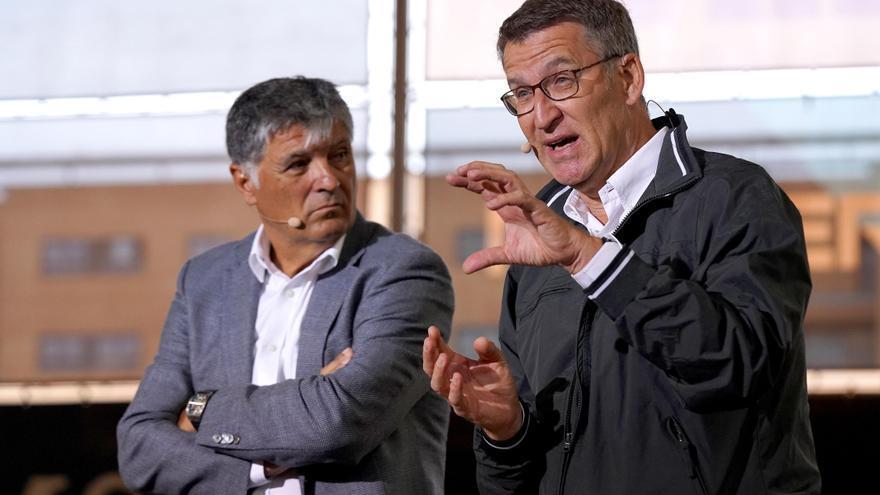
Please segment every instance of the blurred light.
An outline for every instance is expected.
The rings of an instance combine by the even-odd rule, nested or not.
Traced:
[[[426,162],[425,157],[423,152],[410,152],[407,156],[406,164],[406,168],[409,173],[415,175],[421,175],[425,173],[426,167]]]
[[[503,108],[500,99],[501,94],[507,91],[507,82],[500,80],[489,80],[465,81],[426,81],[418,97],[424,106],[428,109],[488,108],[497,107],[499,110]]]
[[[368,155],[366,168],[368,177],[375,179],[387,178],[392,169],[392,163],[389,157],[392,151],[393,121],[394,56],[395,50],[394,42],[395,24],[394,2],[383,0],[370,0],[368,8],[369,14],[367,38],[367,58],[368,86],[365,98],[368,109],[367,137],[366,141]]]
[[[385,179],[390,175],[392,168],[392,164],[390,158],[386,155],[371,154],[368,158],[366,168],[368,177],[372,179]]]
[[[241,92],[207,92],[117,96],[13,100],[0,100],[0,120],[32,120],[66,118],[83,118],[129,116],[147,116],[192,115],[210,113],[226,113]],[[368,100],[366,91],[362,86],[348,85],[338,87],[341,95],[351,109],[365,107]]]
[[[809,369],[807,373],[808,392],[813,395],[880,395],[880,369]]]
[[[880,93],[880,67],[855,67],[849,68],[806,69],[789,69],[750,71],[725,71],[647,74],[644,95],[654,100],[684,102],[802,98],[866,96]]]

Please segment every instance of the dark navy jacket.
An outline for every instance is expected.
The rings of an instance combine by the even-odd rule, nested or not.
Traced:
[[[513,266],[507,273],[500,326],[501,346],[518,382],[520,397],[529,412],[526,425],[517,437],[503,445],[492,446],[477,432],[475,439],[481,493],[602,494],[819,494],[820,480],[809,422],[802,323],[811,287],[800,215],[786,196],[761,167],[734,157],[689,147],[684,119],[671,111],[654,125],[673,125],[663,144],[655,179],[614,235],[625,247],[595,283],[585,291],[560,267]],[[538,194],[560,214],[568,191],[554,180]]]

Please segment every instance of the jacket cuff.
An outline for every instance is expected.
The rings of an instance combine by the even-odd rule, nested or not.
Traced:
[[[520,444],[527,435],[530,421],[530,416],[526,411],[522,401],[520,401],[522,420],[523,423],[519,431],[511,438],[503,441],[491,440],[483,433],[482,429],[478,430],[483,441],[487,445],[491,448],[499,450],[511,450]]]
[[[572,278],[580,285],[582,289],[586,289],[600,279],[607,269],[614,261],[617,256],[624,248],[619,244],[612,242],[605,242],[589,262],[579,272],[572,274]]]
[[[634,251],[628,248],[622,248],[598,279],[585,290],[589,298],[595,302],[606,315],[615,320],[622,314],[626,306],[644,289],[651,277],[655,276],[656,270],[636,256]]]

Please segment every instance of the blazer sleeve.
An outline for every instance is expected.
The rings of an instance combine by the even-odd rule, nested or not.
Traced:
[[[436,254],[420,245],[414,249],[411,244],[392,241],[379,260],[361,262],[361,273],[347,292],[338,294],[353,313],[338,315],[338,319],[350,319],[354,355],[348,365],[328,376],[306,376],[267,386],[228,387],[216,391],[206,408],[196,439],[197,444],[237,458],[252,461],[267,460],[284,467],[300,467],[326,463],[356,464],[394,432],[413,407],[429,390],[429,383],[421,368],[421,349],[427,326],[434,323],[447,332],[451,322],[453,299],[449,277],[444,264]],[[225,444],[217,443],[224,432],[233,435],[235,442]],[[347,321],[337,321],[335,325],[348,325]]]
[[[176,427],[179,413],[193,392],[189,364],[189,329],[185,289],[188,266],[187,262],[179,275],[176,293],[170,308],[162,334],[158,353],[153,364],[148,367],[133,400],[118,424],[117,431],[119,471],[126,485],[139,492],[152,493],[245,493],[250,463],[232,457],[219,455],[211,449],[198,445],[195,441],[195,433],[184,432]]]

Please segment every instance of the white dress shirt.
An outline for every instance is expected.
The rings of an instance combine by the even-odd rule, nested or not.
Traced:
[[[271,385],[287,379],[295,378],[298,355],[298,344],[302,321],[318,276],[336,266],[345,236],[339,239],[334,245],[323,252],[308,266],[292,277],[288,277],[271,261],[269,240],[262,225],[257,230],[248,259],[249,265],[254,275],[263,285],[259,301],[255,327],[256,337],[252,381],[256,385]],[[249,487],[257,487],[253,494],[286,495],[301,495],[301,489],[299,477],[281,478],[269,480],[265,478],[262,464],[252,463]]]
[[[573,220],[585,226],[592,236],[615,241],[605,243],[581,271],[572,275],[581,287],[586,289],[602,274],[622,248],[613,233],[619,226],[621,221],[631,212],[655,176],[663,141],[668,128],[664,127],[656,132],[654,136],[630,157],[607,181],[599,191],[600,200],[608,219],[604,224],[591,213],[577,190],[571,189],[563,208],[566,215]]]

